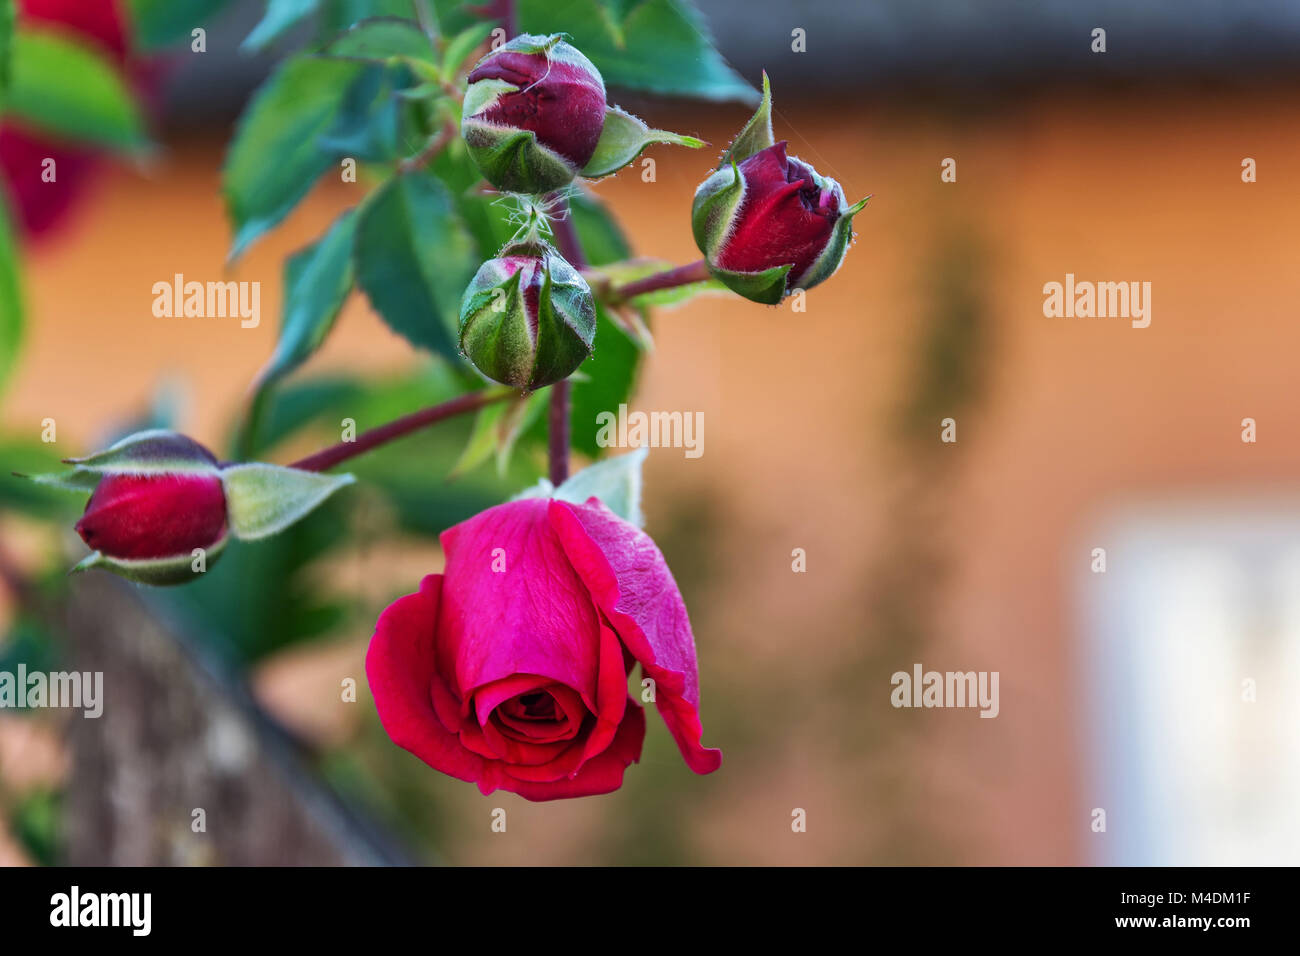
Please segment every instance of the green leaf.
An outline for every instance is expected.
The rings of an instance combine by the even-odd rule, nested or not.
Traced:
[[[11,232],[4,195],[0,190],[0,393],[12,372],[23,337],[24,329],[23,309],[18,254],[15,238]]]
[[[351,256],[357,217],[356,209],[346,212],[338,218],[323,237],[296,253],[286,261],[284,275],[284,310],[279,340],[270,361],[259,377],[259,382],[264,386],[284,376],[299,366],[317,350],[330,331],[354,280]]]
[[[378,313],[391,328],[414,345],[428,349],[454,362],[459,361],[456,328],[460,298],[478,266],[478,251],[455,210],[450,195],[438,179],[422,172],[393,177],[368,199],[358,221],[355,248],[357,281]]]
[[[318,138],[317,145],[322,151],[335,156],[347,156],[366,162],[382,162],[392,159],[398,151],[400,132],[400,105],[396,95],[397,88],[410,84],[409,72],[403,67],[390,67],[380,64],[367,64],[350,86],[342,101],[332,126]]]
[[[231,532],[241,540],[258,540],[278,533],[308,514],[339,489],[353,483],[356,479],[350,474],[330,475],[263,463],[230,465],[220,472],[227,499]]]
[[[127,0],[132,25],[137,44],[147,51],[170,45],[184,38],[190,38],[192,30],[202,26],[214,15],[230,4],[232,0]]]
[[[10,65],[10,57],[15,16],[14,0],[0,0],[0,107],[3,107],[4,97],[9,83]]]
[[[575,474],[553,491],[551,497],[577,504],[585,503],[590,497],[597,497],[613,512],[638,527],[643,527],[645,522],[641,509],[642,487],[642,468],[649,449],[642,447],[628,453],[593,464]]]
[[[632,162],[649,146],[656,143],[663,143],[698,148],[705,146],[705,142],[696,138],[661,130],[652,130],[639,118],[615,106],[608,106],[600,138],[591,159],[581,172],[582,177],[598,178],[610,175]]]
[[[765,70],[762,79],[763,92],[759,107],[751,118],[733,140],[722,157],[718,167],[731,163],[738,164],[761,150],[775,144],[771,120],[771,100],[770,81]]]
[[[302,20],[315,13],[321,0],[268,0],[266,11],[262,19],[247,36],[241,45],[241,50],[249,52],[258,52],[265,48]]]
[[[145,142],[144,122],[130,90],[116,68],[103,55],[66,38],[64,34],[49,30],[22,28],[13,35],[10,83],[6,98],[6,110],[42,130],[70,140],[123,150],[140,148]]]
[[[431,62],[436,58],[432,43],[413,20],[390,17],[381,17],[361,21],[348,29],[322,48],[323,55],[353,59],[374,63],[383,63],[402,58],[410,58]]]
[[[606,309],[597,302],[597,329],[593,353],[580,367],[572,389],[571,443],[573,448],[592,458],[600,457],[606,451],[597,442],[596,416],[603,411],[616,411],[619,405],[630,399],[644,353],[628,334],[611,319]],[[570,199],[574,225],[588,261],[595,266],[604,266],[628,258],[630,249],[616,222],[599,202],[580,193]]]
[[[491,21],[475,24],[459,32],[448,42],[443,55],[442,67],[444,77],[450,81],[457,76],[469,57],[487,40],[495,26]]]
[[[512,451],[519,437],[536,422],[549,401],[549,392],[538,390],[527,395],[517,396],[508,401],[494,403],[481,409],[476,417],[473,429],[463,452],[448,477],[453,478],[466,474],[486,462],[495,451],[498,475],[505,475]]]
[[[701,14],[686,0],[643,0],[630,6],[619,0],[519,0],[519,17],[522,31],[541,34],[568,33],[571,42],[596,64],[608,86],[720,101],[758,102],[758,93],[728,65],[716,49]]]
[[[355,407],[363,390],[360,383],[345,379],[312,379],[300,384],[288,384],[274,391],[265,389],[258,393],[259,405],[264,402],[266,408],[258,407],[256,422],[248,421],[240,424],[230,444],[234,453],[228,458],[249,460],[266,456],[270,449],[308,425],[325,420],[324,416],[338,412],[342,418],[344,408]]]
[[[477,413],[469,439],[460,457],[452,469],[448,477],[455,478],[472,471],[488,460],[497,446],[500,423],[505,410],[505,403],[499,402],[484,407]]]
[[[622,328],[612,321],[604,307],[597,303],[596,345],[591,356],[580,366],[577,374],[585,376],[585,380],[575,380],[572,392],[571,444],[573,448],[594,459],[603,455],[606,450],[597,441],[598,426],[596,420],[598,413],[605,411],[613,411],[631,398],[644,353]]]
[[[286,61],[258,90],[241,117],[223,169],[223,191],[235,232],[230,257],[237,257],[253,241],[282,220],[338,157],[320,147],[316,139],[331,129],[348,91],[362,69],[362,64],[340,60],[298,57]]]
[[[343,31],[365,20],[383,17],[413,18],[413,0],[320,0],[319,35],[326,40],[334,38]],[[454,0],[458,5],[461,0]]]
[[[33,517],[52,517],[60,520],[84,509],[85,501],[78,501],[67,494],[67,478],[78,473],[74,470],[51,473],[60,465],[59,455],[53,451],[54,446],[40,441],[0,434],[0,462],[4,462],[0,474],[0,508],[11,508]],[[81,487],[74,489],[83,493],[93,489],[93,484],[85,479],[84,472],[81,477]]]

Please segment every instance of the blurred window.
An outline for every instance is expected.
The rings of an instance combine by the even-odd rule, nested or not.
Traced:
[[[1089,547],[1106,547],[1106,572],[1087,572],[1082,586],[1091,771],[1084,795],[1089,807],[1106,809],[1106,834],[1091,834],[1091,859],[1106,864],[1300,864],[1300,502],[1279,506],[1208,507],[1128,513],[1107,523]]]

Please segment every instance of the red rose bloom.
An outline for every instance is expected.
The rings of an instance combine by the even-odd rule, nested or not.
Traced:
[[[525,499],[496,506],[443,533],[446,572],[425,577],[418,593],[399,599],[381,614],[367,656],[367,674],[383,725],[394,742],[451,776],[476,783],[485,795],[501,788],[535,801],[605,793],[620,787],[625,767],[639,759],[645,730],[644,711],[627,692],[628,674],[636,661],[654,682],[656,704],[689,767],[697,773],[710,773],[721,764],[721,752],[702,747],[694,640],[683,601],[661,553],[649,537],[593,499],[580,506],[554,499]]]

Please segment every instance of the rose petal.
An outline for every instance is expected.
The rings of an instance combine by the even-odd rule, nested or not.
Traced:
[[[454,676],[455,689],[463,702],[487,683],[526,674],[543,676],[575,690],[594,706],[600,659],[599,618],[586,587],[569,564],[559,538],[546,518],[547,499],[527,499],[496,506],[444,532],[441,539],[447,559],[438,618],[438,662],[441,673]],[[498,561],[505,560],[505,571],[492,570]]]
[[[441,575],[429,575],[424,578],[417,593],[403,597],[388,607],[380,616],[366,656],[366,672],[383,728],[394,742],[436,769],[463,780],[477,781],[484,772],[485,760],[462,747],[453,729],[440,722],[433,700],[436,675],[434,628],[440,602]]]
[[[497,779],[497,786],[515,793],[529,800],[536,802],[601,794],[617,790],[621,785],[626,767],[640,759],[645,730],[644,710],[634,701],[628,700],[624,718],[612,743],[606,750],[586,762],[575,776],[548,782],[533,782],[502,775]],[[480,790],[486,794],[492,792],[480,782]]]
[[[650,537],[609,510],[593,497],[582,506],[550,499],[549,515],[571,563],[626,646],[656,683],[656,704],[689,767],[697,773],[710,773],[721,765],[721,751],[701,746],[702,727],[698,713],[697,661],[694,640],[684,602],[662,555]]]

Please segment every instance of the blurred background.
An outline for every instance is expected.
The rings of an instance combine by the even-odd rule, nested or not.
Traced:
[[[48,712],[0,712],[0,861],[8,863],[442,862],[456,864],[1296,864],[1300,858],[1300,406],[1295,400],[1300,199],[1300,7],[1291,2],[803,2],[698,0],[723,55],[750,82],[771,75],[776,136],[856,199],[873,193],[842,271],[809,294],[804,314],[717,296],[659,312],[633,408],[704,413],[704,456],[659,448],[647,461],[645,514],[687,598],[699,648],[704,741],[726,754],[718,774],[693,776],[653,715],[642,761],[611,796],[538,805],[441,776],[389,742],[375,716],[361,662],[377,612],[442,564],[434,532],[522,486],[491,471],[446,481],[470,428],[454,421],[356,463],[362,486],[287,536],[223,559],[196,593],[145,593],[98,574],[45,586],[83,552],[71,529],[6,478],[0,536],[10,587],[0,587],[0,670],[50,661],[105,671],[110,705],[99,721]],[[76,205],[24,246],[28,336],[0,412],[6,438],[3,473],[26,470],[46,418],[57,422],[59,457],[83,453],[141,422],[167,422],[210,446],[224,446],[277,336],[281,263],[356,200],[353,188],[326,178],[279,229],[224,273],[230,233],[220,194],[221,161],[240,107],[284,51],[247,57],[237,49],[264,5],[238,1],[210,22],[206,54],[169,54],[150,83],[160,148],[147,164],[87,160]],[[286,421],[319,411],[323,425],[275,450],[279,462],[327,443],[346,413],[365,427],[427,403],[438,375],[353,295],[323,350],[293,380],[277,412]],[[595,186],[640,255],[691,262],[690,199],[717,153],[657,150],[654,183],[628,172]],[[151,286],[174,275],[262,281],[262,325],[153,317]],[[1000,715],[890,707],[891,674],[924,668],[1000,672]],[[1078,279],[1151,282],[1151,321],[1043,317],[1043,285]],[[653,124],[725,144],[750,115],[749,106],[629,96],[617,99]],[[508,833],[491,832],[494,807],[508,808]],[[791,832],[793,809],[807,810],[807,833]],[[957,442],[940,442],[943,419],[956,420]],[[192,832],[194,807],[206,808],[207,833]],[[1106,53],[1091,52],[1095,27],[1106,29]],[[1243,159],[1256,160],[1257,182],[1242,182]],[[793,549],[807,552],[807,572],[792,572]]]

